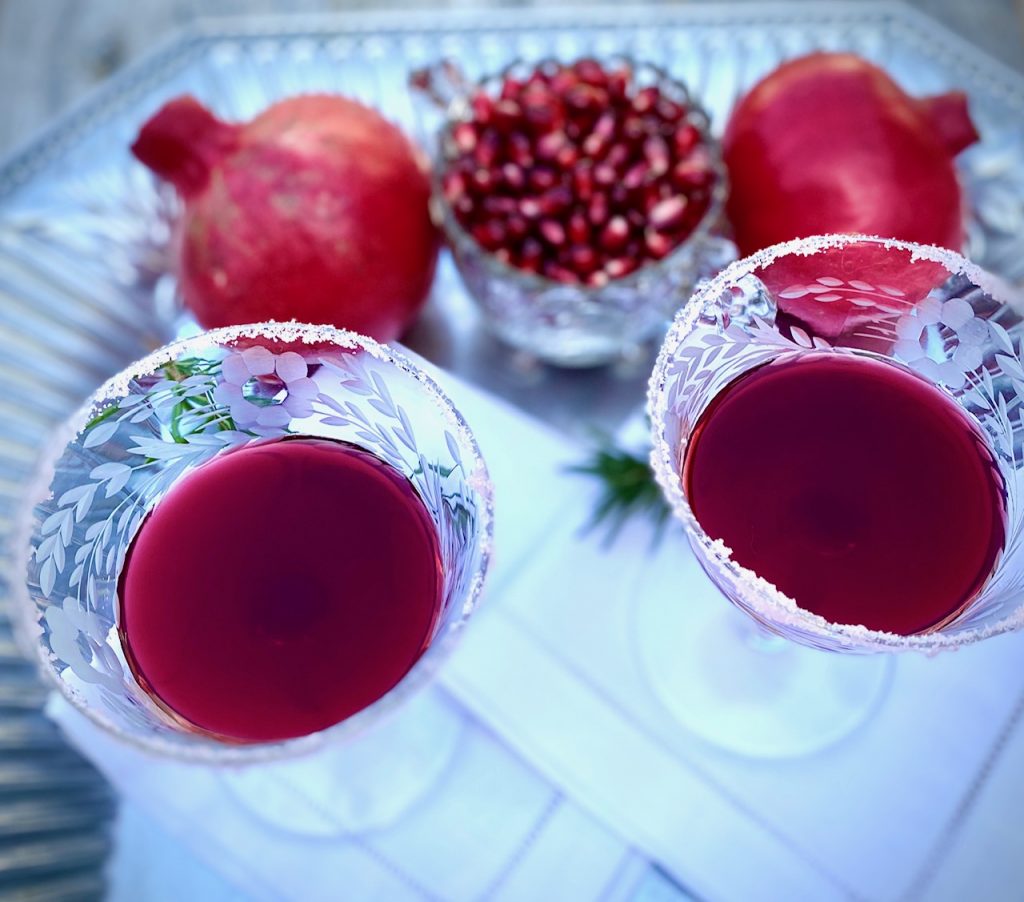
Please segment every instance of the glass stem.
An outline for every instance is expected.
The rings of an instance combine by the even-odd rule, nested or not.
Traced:
[[[764,654],[779,654],[785,652],[789,644],[788,640],[767,629],[754,619],[740,611],[736,611],[733,620],[733,626],[743,645],[751,651]]]

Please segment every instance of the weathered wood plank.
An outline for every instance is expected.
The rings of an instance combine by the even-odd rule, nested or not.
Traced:
[[[303,13],[383,6],[371,0],[129,0],[0,0],[0,143],[0,155],[26,138],[110,73],[135,58],[185,24],[200,16],[242,16],[261,13]],[[1024,71],[1024,0],[911,0],[913,4],[1001,60]],[[392,0],[387,6],[406,7],[478,5],[470,0]],[[546,5],[548,0],[521,0],[517,5]],[[489,0],[488,5],[510,5],[499,0]]]

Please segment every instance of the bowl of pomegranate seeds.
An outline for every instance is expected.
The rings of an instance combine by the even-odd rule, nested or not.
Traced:
[[[720,252],[714,236],[727,191],[718,143],[710,135],[708,117],[682,84],[654,66],[617,58],[605,61],[518,63],[456,95],[450,102],[438,144],[435,171],[435,207],[462,278],[496,334],[510,344],[548,362],[566,366],[588,366],[610,362],[635,349],[659,331],[688,296],[696,280],[709,272],[708,258]]]

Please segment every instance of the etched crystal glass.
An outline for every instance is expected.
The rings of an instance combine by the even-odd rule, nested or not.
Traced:
[[[735,263],[700,289],[677,318],[664,343],[650,381],[649,406],[653,441],[652,466],[677,518],[682,522],[697,562],[725,597],[770,633],[816,649],[838,652],[936,651],[954,648],[1018,628],[1024,621],[1024,554],[1020,548],[1024,525],[1021,496],[1024,371],[1021,362],[1021,300],[1018,292],[957,254],[940,249],[862,236],[825,236],[785,243]],[[939,628],[912,635],[897,635],[854,624],[834,624],[802,608],[766,580],[736,563],[723,543],[706,534],[690,509],[680,475],[689,440],[699,417],[717,395],[739,376],[766,363],[809,354],[861,355],[884,361],[918,375],[954,400],[982,432],[993,453],[1006,486],[1007,521],[1005,546],[986,585],[963,612]],[[804,720],[816,720],[821,729],[803,733],[810,747],[840,721],[853,726],[852,710],[868,711],[882,682],[876,665],[861,663],[863,693],[844,688],[845,703],[837,695]],[[714,689],[688,676],[688,686],[664,691],[688,694],[705,692],[704,706],[714,708]],[[839,658],[806,651],[803,658],[819,669],[840,665]],[[725,744],[743,751],[743,727],[733,722]],[[800,656],[797,646],[769,642],[775,656]],[[783,732],[800,712],[792,707],[772,728]],[[757,654],[748,646],[733,642],[735,655]],[[801,681],[800,666],[793,666],[790,686]],[[784,699],[769,701],[783,711]]]
[[[33,644],[43,670],[72,704],[122,739],[153,752],[209,763],[242,763],[283,757],[356,735],[420,686],[437,668],[477,605],[492,546],[492,499],[487,471],[469,427],[432,378],[411,360],[365,337],[327,327],[292,324],[261,324],[220,329],[164,347],[110,379],[62,429],[46,452],[29,496],[20,543],[27,578],[19,581],[21,633]],[[437,528],[443,571],[442,608],[429,647],[397,687],[364,710],[320,733],[282,742],[242,745],[218,741],[175,720],[144,692],[128,666],[118,631],[118,578],[129,545],[147,515],[176,482],[217,454],[257,441],[292,434],[327,438],[357,444],[395,467],[412,482]]]

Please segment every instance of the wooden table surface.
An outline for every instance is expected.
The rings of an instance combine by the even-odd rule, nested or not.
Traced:
[[[0,154],[18,145],[60,111],[116,69],[139,56],[180,27],[201,16],[241,16],[263,13],[311,13],[375,7],[406,7],[473,6],[472,0],[409,0],[376,4],[369,0],[0,0],[0,121]],[[1024,0],[912,0],[912,5],[932,15],[997,58],[1024,72]],[[546,0],[518,0],[508,5],[547,5]],[[589,3],[577,3],[583,20]]]

